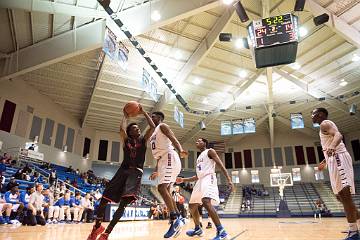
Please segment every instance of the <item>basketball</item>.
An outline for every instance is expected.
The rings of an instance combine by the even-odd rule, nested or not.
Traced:
[[[140,110],[139,103],[135,101],[131,101],[129,102],[125,105],[124,110],[128,115],[129,117],[133,117],[137,116]]]

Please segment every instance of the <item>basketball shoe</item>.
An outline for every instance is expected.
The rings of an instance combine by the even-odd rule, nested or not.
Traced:
[[[94,225],[92,231],[88,237],[87,240],[96,240],[98,235],[104,232],[105,229],[101,224],[100,227],[96,228]]]
[[[190,236],[191,237],[197,236],[202,237],[203,235],[203,230],[199,227],[195,227],[195,229],[188,230],[186,233],[186,235]]]

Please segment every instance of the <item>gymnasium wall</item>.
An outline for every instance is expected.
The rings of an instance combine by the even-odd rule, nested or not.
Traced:
[[[55,103],[48,97],[44,95],[27,83],[19,79],[13,80],[2,81],[0,85],[0,115],[3,111],[5,101],[10,101],[16,105],[15,111],[10,131],[11,138],[2,139],[6,135],[3,131],[0,139],[4,142],[3,151],[10,147],[24,147],[25,142],[33,141],[35,136],[39,136],[39,151],[44,151],[46,160],[65,165],[79,166],[82,170],[92,166],[89,164],[84,164],[82,157],[82,153],[84,137],[89,137],[93,139],[95,136],[95,131],[87,128],[80,129],[80,121],[67,112],[59,105]],[[63,151],[63,146],[72,143],[68,148],[67,157],[63,158],[58,154]],[[95,148],[91,145],[91,149]]]
[[[86,171],[91,168],[91,160],[87,160],[83,158],[79,155],[69,152],[65,153],[61,150],[56,149],[40,143],[38,144],[39,152],[44,153],[46,160],[58,165],[65,166],[72,165],[74,169],[79,169],[82,171]],[[0,138],[3,143],[2,149],[11,149],[10,154],[15,155],[13,151],[17,151],[18,146],[24,146],[28,139],[19,137],[15,135],[2,131],[0,131]]]

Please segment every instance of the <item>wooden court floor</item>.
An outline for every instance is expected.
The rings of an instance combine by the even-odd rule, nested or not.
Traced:
[[[270,239],[283,240],[322,240],[343,239],[346,235],[340,232],[347,229],[347,224],[345,218],[326,218],[320,221],[309,218],[301,218],[282,219],[266,218],[262,219],[259,218],[255,219],[223,219],[223,224],[232,237],[239,236],[235,238],[240,240],[257,239],[262,239],[266,240]],[[53,225],[30,227],[21,226],[3,225],[0,226],[0,240],[82,240],[86,240],[88,234],[92,227],[92,224],[67,225]],[[119,222],[110,236],[109,240],[124,239],[140,239],[145,240],[161,239],[168,226],[167,221],[137,221],[133,222]],[[216,231],[213,229],[207,230],[206,228],[204,237],[195,239],[212,239],[215,235]],[[192,222],[185,225],[181,234],[177,239],[192,239],[186,236],[185,231],[193,226]],[[204,218],[203,224],[206,223]]]

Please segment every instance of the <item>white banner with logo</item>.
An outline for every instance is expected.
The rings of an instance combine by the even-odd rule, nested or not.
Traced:
[[[150,207],[136,207],[138,208],[132,207],[126,207],[123,215],[120,220],[145,220],[149,219],[149,215]],[[110,208],[110,222],[115,212],[118,208],[118,205],[114,205],[112,204]]]

